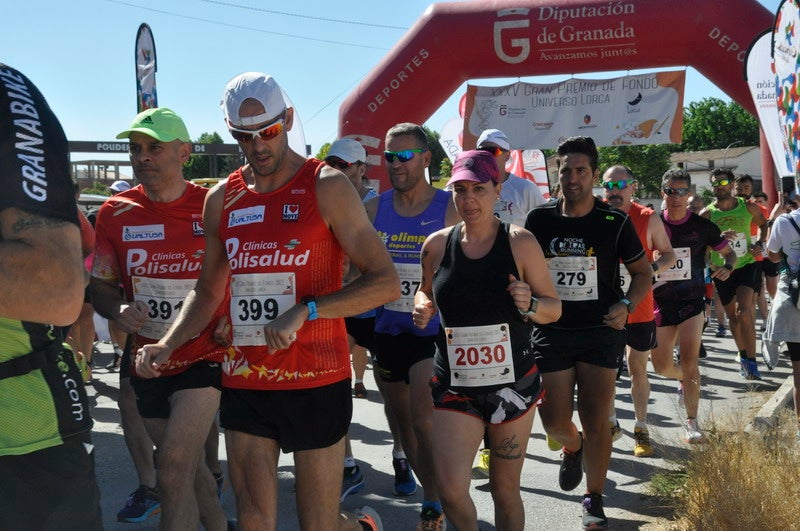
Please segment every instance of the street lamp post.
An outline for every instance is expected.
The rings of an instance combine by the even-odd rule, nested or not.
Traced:
[[[723,154],[723,163],[722,168],[725,169],[727,168],[726,162],[727,158],[727,153],[730,148],[736,145],[738,145],[744,143],[744,141],[742,140],[737,140],[733,142],[732,142],[726,146],[726,147]]]

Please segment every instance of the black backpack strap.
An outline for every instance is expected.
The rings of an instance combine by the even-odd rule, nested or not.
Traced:
[[[38,350],[17,358],[14,358],[0,363],[0,380],[8,378],[20,376],[31,372],[38,369],[42,369],[46,367],[48,362],[48,356],[46,350]]]

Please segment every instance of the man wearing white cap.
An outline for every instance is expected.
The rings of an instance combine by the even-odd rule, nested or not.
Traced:
[[[503,185],[498,199],[495,204],[494,211],[496,216],[503,221],[521,226],[525,223],[527,213],[533,208],[546,202],[538,186],[533,182],[508,172],[506,166],[510,156],[510,144],[505,134],[497,129],[486,129],[481,133],[476,144],[478,150],[486,151],[493,154],[498,165],[499,175],[499,182]]]
[[[113,183],[109,188],[114,194],[117,194],[129,190],[131,187],[129,183],[125,181],[119,180]]]
[[[223,394],[221,404],[221,424],[225,427],[230,474],[236,496],[239,527],[244,530],[271,530],[277,526],[277,469],[280,450],[295,453],[297,511],[302,530],[335,529],[339,524],[339,502],[344,443],[352,412],[349,353],[343,317],[358,314],[399,296],[399,280],[383,244],[368,220],[360,200],[345,175],[315,159],[306,159],[289,148],[287,134],[294,124],[294,108],[287,108],[280,87],[270,75],[251,72],[238,75],[226,85],[222,103],[227,126],[246,156],[247,163],[210,191],[203,212],[207,243],[200,280],[186,298],[181,313],[161,342],[144,347],[136,367],[150,365],[155,369],[167,362],[175,349],[202,330],[225,295],[230,277],[232,344],[223,363]],[[352,529],[379,529],[375,516],[367,511],[344,523]],[[344,255],[362,272],[360,277],[342,289]]]

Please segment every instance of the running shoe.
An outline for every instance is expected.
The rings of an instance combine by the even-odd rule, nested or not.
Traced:
[[[679,384],[676,391],[677,398],[679,407],[683,408],[685,407],[685,403],[684,390],[682,381],[679,381]]]
[[[612,443],[617,441],[621,438],[623,434],[619,421],[616,418],[614,422],[609,422],[610,426]]]
[[[104,367],[110,372],[114,372],[117,370],[119,370],[121,361],[121,356],[115,353],[112,361]]]
[[[646,428],[634,427],[634,437],[635,441],[634,454],[635,457],[649,457],[653,455],[654,451],[650,442],[648,429]]]
[[[446,524],[444,514],[431,507],[425,507],[420,514],[420,522],[417,524],[416,531],[442,531],[446,530]]]
[[[546,434],[546,439],[547,445],[549,450],[553,451],[557,451],[561,450],[562,446],[560,442],[557,441],[548,434]]]
[[[747,365],[747,380],[761,380],[761,377],[756,358],[749,358],[742,361]]]
[[[493,452],[487,448],[485,448],[478,453],[478,462],[472,469],[472,479],[489,479],[489,460]]]
[[[738,358],[739,363],[740,367],[739,368],[739,374],[742,379],[749,379],[749,369],[746,358]],[[738,353],[737,356],[738,357]]]
[[[217,473],[212,473],[216,484],[216,490],[218,498],[221,499],[224,488],[224,474],[221,472]]]
[[[717,331],[715,334],[716,337],[721,338],[726,336],[726,331],[727,333],[726,327],[721,325],[717,327]]]
[[[697,420],[693,418],[685,420],[685,428],[686,432],[684,440],[686,443],[693,444],[697,444],[706,442],[705,437],[699,428]]]
[[[365,506],[354,510],[354,514],[358,522],[361,524],[364,531],[383,531],[382,521],[376,510],[368,506]]]
[[[360,470],[359,466],[357,465],[353,467],[344,467],[341,495],[340,498],[340,504],[344,501],[345,497],[349,495],[354,494],[362,490],[365,485],[365,479]]]
[[[392,462],[395,474],[394,489],[393,491],[395,496],[411,496],[417,491],[417,484],[410,466],[406,458],[393,458],[393,462]]]
[[[603,505],[602,494],[590,493],[585,493],[582,504],[583,512],[582,522],[584,530],[604,530],[608,528],[608,522],[603,509]]]
[[[367,390],[362,382],[358,382],[354,384],[353,391],[353,396],[356,398],[367,398],[368,394]]]
[[[117,520],[121,522],[136,523],[145,521],[151,516],[160,512],[160,502],[157,489],[150,488],[144,485],[140,485],[130,496],[126,502],[125,506],[117,513]]]
[[[580,484],[583,477],[583,462],[582,458],[583,452],[583,442],[581,433],[581,448],[577,451],[573,453],[568,451],[565,447],[562,450],[562,461],[559,472],[559,485],[562,491],[569,491],[573,490]]]

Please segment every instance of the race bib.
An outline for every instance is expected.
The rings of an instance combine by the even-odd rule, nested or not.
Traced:
[[[131,280],[134,300],[142,302],[148,307],[148,319],[137,334],[150,339],[160,340],[166,333],[170,326],[176,319],[182,307],[185,297],[194,287],[197,279],[162,279],[133,276]]]
[[[567,256],[565,257],[552,257],[547,259],[549,271],[559,297],[563,300],[572,301],[598,300],[597,257]]]
[[[729,240],[729,243],[735,253],[736,253],[737,257],[741,257],[748,252],[747,236],[743,233],[737,232],[732,240]]]
[[[619,267],[620,277],[619,284],[621,289],[623,293],[627,293],[629,288],[631,284],[632,278],[625,264],[620,263]]]
[[[401,312],[410,313],[414,310],[414,296],[420,284],[421,272],[421,265],[417,263],[413,264],[397,263],[394,264],[400,278],[401,297],[384,305],[385,309]]]
[[[668,269],[662,272],[658,272],[655,277],[657,281],[678,281],[691,279],[691,257],[690,248],[686,247],[672,249],[676,255],[676,262]],[[657,251],[654,251],[654,260],[659,256]]]
[[[238,346],[259,346],[266,345],[264,326],[292,307],[296,303],[295,273],[267,273],[257,274],[247,274],[231,275],[231,292],[230,315],[232,327],[233,345]]]
[[[447,343],[447,352],[450,368],[451,385],[459,387],[480,387],[514,383],[515,377],[508,324],[502,323],[490,325],[467,327],[451,327],[445,328]]]

